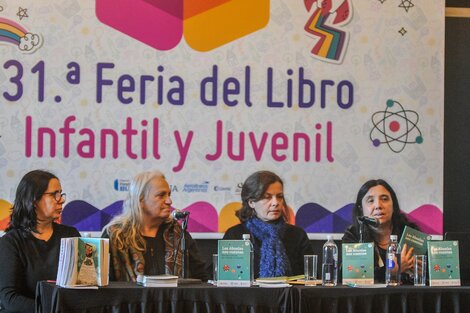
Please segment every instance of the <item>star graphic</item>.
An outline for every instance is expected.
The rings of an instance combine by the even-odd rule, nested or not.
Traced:
[[[397,7],[401,7],[404,8],[407,13],[408,11],[408,10],[413,7],[414,7],[414,5],[411,0],[401,0],[401,4]]]
[[[25,8],[23,8],[19,7],[18,12],[16,15],[18,16],[21,21],[24,18],[29,17],[27,13],[27,9]]]
[[[398,31],[403,37],[407,32],[406,29],[403,27]]]

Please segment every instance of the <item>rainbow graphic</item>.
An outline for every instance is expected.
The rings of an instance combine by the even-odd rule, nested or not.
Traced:
[[[14,45],[18,47],[20,51],[27,53],[31,53],[36,50],[41,46],[42,42],[41,36],[29,32],[22,26],[8,19],[0,18],[0,44],[9,44]]]
[[[348,39],[348,34],[337,27],[350,23],[352,13],[350,0],[325,0],[321,1],[313,0],[304,0],[305,6],[308,12],[314,11],[303,29],[317,41],[311,51],[312,56],[331,63],[341,63],[346,50]],[[313,3],[317,3],[316,7]]]

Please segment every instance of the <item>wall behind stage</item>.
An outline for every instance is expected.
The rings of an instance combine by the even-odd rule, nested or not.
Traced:
[[[321,1],[279,1],[221,0],[203,4],[187,1],[171,2],[153,5],[141,0],[98,1],[43,1],[5,2],[0,11],[1,46],[0,103],[2,114],[0,118],[0,220],[4,228],[17,183],[25,172],[37,168],[49,169],[59,176],[69,198],[61,220],[84,231],[99,231],[119,210],[130,180],[137,172],[156,168],[164,171],[171,184],[174,206],[191,212],[190,231],[208,234],[222,232],[236,221],[232,212],[238,208],[240,186],[248,174],[259,169],[268,169],[279,173],[285,181],[285,194],[295,217],[292,221],[310,233],[342,233],[351,218],[351,204],[360,185],[370,178],[380,177],[389,181],[398,193],[402,209],[426,231],[433,234],[442,234],[443,167],[444,0],[427,1],[426,5],[412,1]]]
[[[463,0],[450,0],[446,2],[447,7],[461,8],[465,9],[458,12],[460,17],[446,17],[446,28],[445,87],[445,148],[444,205],[445,209],[444,220],[444,230],[449,231],[468,232],[470,216],[470,193],[468,192],[470,179],[470,129],[469,125],[470,115],[470,74],[470,64],[468,60],[470,53],[470,2]]]

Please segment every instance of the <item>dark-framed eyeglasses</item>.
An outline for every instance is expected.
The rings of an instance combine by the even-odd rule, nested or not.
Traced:
[[[59,191],[53,191],[55,192],[50,192],[42,193],[46,195],[50,195],[58,202],[59,202],[63,199],[65,202],[66,198],[66,193],[62,193]]]

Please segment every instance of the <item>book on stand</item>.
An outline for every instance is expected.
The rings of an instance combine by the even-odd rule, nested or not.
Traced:
[[[63,287],[103,286],[109,285],[109,239],[99,238],[91,238],[73,237],[71,238],[62,238],[60,250],[58,270],[56,284]]]
[[[250,242],[246,240],[218,240],[218,275],[217,286],[242,287],[251,287],[250,274],[250,255],[251,251]]]
[[[405,225],[399,244],[402,249],[405,243],[407,244],[407,248],[413,247],[413,255],[425,255],[427,252],[427,240],[431,240],[431,236],[427,234]]]
[[[458,241],[428,241],[428,258],[429,286],[460,286],[461,282],[460,279],[459,248]]]
[[[342,271],[342,284],[347,285],[351,284],[356,285],[374,285],[374,243],[346,243],[342,245],[342,257],[343,255],[342,264],[343,262]]]

